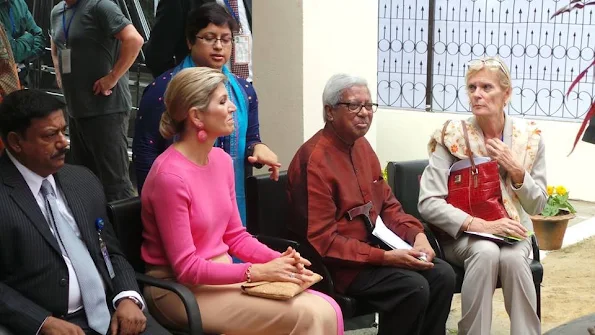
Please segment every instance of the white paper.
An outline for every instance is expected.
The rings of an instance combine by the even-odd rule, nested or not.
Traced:
[[[375,227],[372,233],[375,236],[385,243],[393,249],[403,249],[408,250],[413,248],[407,243],[403,240],[388,228],[386,226],[383,222],[379,215],[376,221]]]
[[[494,234],[478,232],[466,231],[464,233],[472,235],[474,235],[491,239],[499,240],[504,242],[505,240],[505,239],[499,236],[494,235]]]
[[[471,163],[469,159],[463,159],[456,162],[451,166],[450,171],[451,173],[455,171],[461,170],[467,168],[471,166]],[[476,165],[477,165],[491,161],[491,157],[474,157],[474,161]]]

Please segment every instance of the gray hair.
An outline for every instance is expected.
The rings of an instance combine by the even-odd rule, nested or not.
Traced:
[[[327,122],[327,118],[325,110],[325,106],[335,106],[339,101],[344,90],[349,89],[356,86],[364,86],[369,90],[367,82],[364,78],[345,74],[335,74],[328,80],[325,86],[322,97],[323,107],[323,118],[324,122]]]

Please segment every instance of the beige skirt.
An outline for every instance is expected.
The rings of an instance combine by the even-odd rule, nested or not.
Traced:
[[[225,285],[204,285],[188,286],[195,296],[199,306],[204,332],[211,333],[232,335],[291,334],[343,334],[343,329],[339,310],[339,318],[335,307],[319,294],[304,292],[292,299],[285,301],[273,300],[245,295],[241,293],[240,283]],[[145,299],[151,315],[164,326],[177,329],[187,329],[187,316],[182,302],[175,293],[155,287],[146,286],[144,290]],[[171,268],[164,266],[147,266],[146,274],[153,277],[166,280],[177,281]],[[229,255],[223,254],[210,261],[231,263]]]

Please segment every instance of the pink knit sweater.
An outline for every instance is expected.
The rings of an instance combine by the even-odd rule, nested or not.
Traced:
[[[148,175],[142,191],[143,243],[141,249],[141,257],[147,264],[171,266],[179,282],[188,285],[207,284],[216,285],[242,282],[245,278],[245,272],[251,263],[231,264],[213,262],[208,260],[227,252],[247,262],[265,263],[280,255],[259,242],[246,231],[242,224],[237,207],[235,197],[234,174],[231,157],[221,149],[213,148],[209,154],[207,166],[200,166],[190,161],[172,146],[156,159]]]

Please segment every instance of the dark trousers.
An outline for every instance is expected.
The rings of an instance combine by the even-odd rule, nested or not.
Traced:
[[[396,334],[403,335],[445,335],[446,323],[450,309],[455,286],[455,273],[449,264],[439,259],[434,259],[434,269],[423,271],[415,271],[385,266],[381,267],[371,267],[359,273],[349,287],[346,293],[353,297],[366,302],[378,310],[380,315],[378,335]]]
[[[65,320],[78,326],[83,330],[86,335],[100,335],[100,334],[89,328],[86,316],[83,309],[65,317]],[[165,335],[172,334],[155,321],[151,315],[146,312],[145,311],[145,315],[147,319],[146,323],[146,327],[145,331],[140,334],[147,335]],[[113,314],[114,311],[110,309]]]
[[[135,193],[129,175],[129,162],[127,149],[128,113],[122,112],[93,117],[69,118],[69,130],[72,160],[74,164],[82,165],[90,169],[99,179],[103,185],[106,196],[108,202],[133,197]]]
[[[86,316],[83,310],[70,314],[63,319],[78,326],[83,330],[86,335],[98,335],[98,333],[89,328]],[[172,334],[155,321],[155,319],[149,314],[145,312],[145,315],[147,319],[146,324],[146,330],[141,334],[148,335],[168,335]],[[16,335],[4,327],[0,324],[0,335]]]

